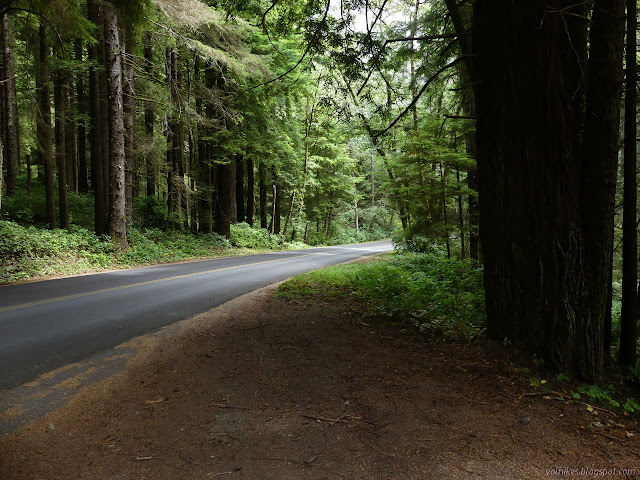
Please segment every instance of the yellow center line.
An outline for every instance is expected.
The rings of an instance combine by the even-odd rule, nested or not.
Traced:
[[[168,281],[210,274],[212,273],[253,266],[282,261],[291,259],[317,255],[315,252],[310,254],[298,255],[291,257],[281,258],[253,263],[216,269],[164,278],[142,282],[115,287],[58,297],[16,305],[0,308],[0,312],[4,312],[61,301],[116,291],[142,286],[160,283]]]

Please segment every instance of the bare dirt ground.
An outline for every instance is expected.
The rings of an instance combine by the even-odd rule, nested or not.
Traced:
[[[121,372],[91,386],[79,387],[68,403],[39,419],[0,438],[0,480],[110,479],[195,480],[228,479],[494,479],[579,478],[640,478],[640,426],[635,419],[597,409],[591,414],[584,405],[571,403],[552,394],[540,395],[510,363],[504,351],[487,343],[462,344],[446,342],[405,331],[383,319],[363,314],[366,307],[349,299],[318,298],[300,303],[274,297],[272,288],[248,295],[224,307],[188,320],[177,334],[137,341],[136,353]],[[621,475],[613,469],[634,469],[637,474]],[[574,475],[565,470],[547,471],[553,468],[576,468]]]

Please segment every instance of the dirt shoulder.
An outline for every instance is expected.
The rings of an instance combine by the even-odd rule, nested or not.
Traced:
[[[592,478],[598,473],[617,473],[613,469],[636,468],[636,476],[612,475],[608,478],[640,478],[640,425],[627,417],[585,408],[550,396],[535,395],[522,375],[512,370],[502,353],[485,344],[457,344],[408,333],[382,319],[363,314],[364,307],[350,299],[318,299],[298,303],[274,297],[273,286],[186,321],[170,335],[149,336],[136,340],[135,351],[121,372],[87,387],[78,387],[68,403],[24,427],[0,437],[0,479],[230,479],[410,479],[451,478],[531,479],[558,476],[566,471],[547,472],[553,468],[576,468],[578,472],[563,478]],[[609,469],[605,472],[580,472],[584,469]]]

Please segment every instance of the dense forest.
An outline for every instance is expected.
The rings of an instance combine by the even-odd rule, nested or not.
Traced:
[[[170,232],[221,242],[259,230],[277,243],[336,244],[390,237],[419,249],[440,245],[447,257],[467,261],[484,272],[487,336],[527,346],[565,372],[597,383],[613,357],[627,367],[636,365],[638,307],[637,303],[636,32],[637,2],[620,0],[552,1],[359,0],[343,1],[91,0],[2,0],[0,117],[3,165],[1,202],[4,268],[22,247],[9,239],[19,227],[88,231],[115,252],[124,252],[146,235]]]

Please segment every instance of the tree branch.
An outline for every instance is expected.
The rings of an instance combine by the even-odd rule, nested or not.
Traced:
[[[387,133],[390,129],[394,127],[397,122],[402,118],[416,105],[418,101],[431,83],[438,78],[439,75],[448,69],[452,67],[458,63],[463,60],[463,57],[458,57],[458,58],[449,63],[441,68],[430,77],[423,86],[416,96],[412,101],[396,118],[392,123],[383,130],[375,135],[376,138],[381,136]]]

